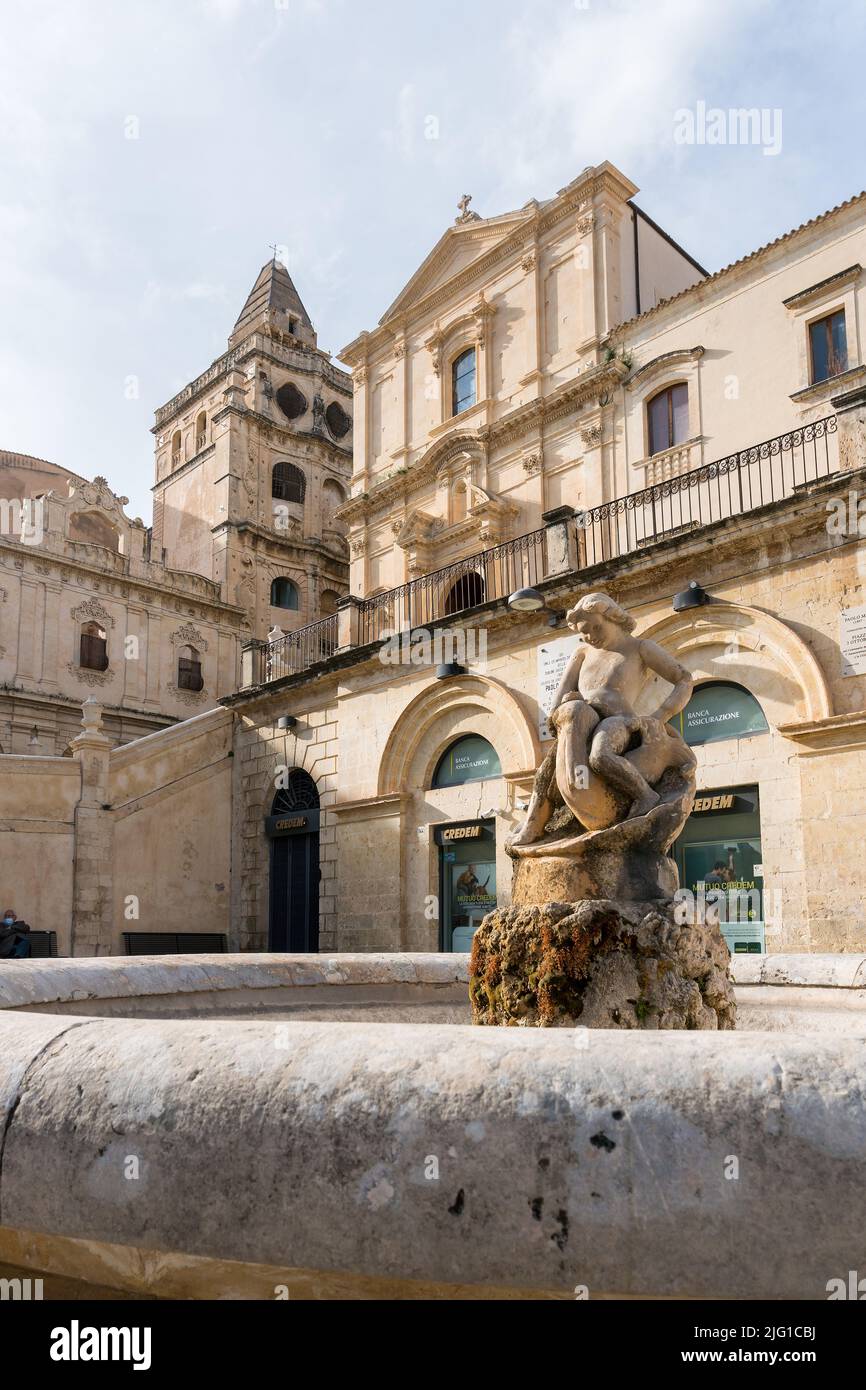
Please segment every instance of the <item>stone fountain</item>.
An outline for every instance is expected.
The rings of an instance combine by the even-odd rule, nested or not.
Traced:
[[[538,769],[526,819],[506,846],[515,863],[511,905],[488,914],[474,937],[469,992],[476,1024],[639,1029],[731,1029],[736,1023],[727,947],[718,924],[676,900],[679,875],[668,852],[693,808],[696,758],[668,721],[685,707],[693,690],[690,674],[658,644],[633,636],[634,620],[607,594],[584,595],[567,616],[568,625],[582,637],[563,674],[550,715],[556,744]],[[661,676],[673,689],[652,716],[639,716],[634,708],[650,675]]]

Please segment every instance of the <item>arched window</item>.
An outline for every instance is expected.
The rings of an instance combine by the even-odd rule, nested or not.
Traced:
[[[171,449],[171,455],[172,465],[175,466],[181,462],[182,454],[182,438],[180,430],[176,430],[172,436]]]
[[[344,490],[338,482],[332,479],[328,479],[323,483],[322,493],[324,506],[323,510],[326,521],[332,520],[337,509],[342,506],[346,499]]]
[[[178,658],[177,685],[179,689],[197,692],[203,690],[203,682],[200,653],[194,646],[184,646],[179,649]]]
[[[319,794],[315,781],[304,769],[294,768],[289,770],[286,779],[286,786],[277,790],[272,803],[271,814],[278,815],[305,810],[313,810],[319,807]]]
[[[272,472],[272,497],[289,502],[303,503],[305,495],[306,480],[304,474],[300,468],[288,462],[279,462],[274,465]]]
[[[450,745],[439,760],[432,781],[432,788],[457,786],[472,781],[493,778],[501,776],[501,766],[499,758],[493,746],[483,737],[471,734],[463,736]]]
[[[678,383],[659,392],[647,402],[647,432],[649,456],[685,443],[689,436],[689,411],[688,388],[687,383]]]
[[[80,633],[79,654],[79,665],[83,668],[96,671],[105,671],[108,667],[107,640],[106,630],[95,620],[82,625]]]
[[[293,610],[299,610],[299,593],[297,587],[289,578],[279,577],[272,581],[270,596],[270,603],[272,607]]]
[[[450,589],[445,601],[445,614],[452,614],[475,606],[483,602],[485,598],[485,586],[483,577],[475,571],[470,571],[459,578]]]
[[[769,726],[758,700],[744,687],[733,682],[708,682],[697,687],[685,709],[670,722],[682,735],[686,743],[692,746],[750,736],[768,731]]]
[[[207,417],[205,412],[200,412],[196,419],[195,432],[195,450],[198,452],[206,447],[207,439]]]
[[[476,352],[474,347],[461,353],[452,363],[452,414],[456,415],[476,404]]]

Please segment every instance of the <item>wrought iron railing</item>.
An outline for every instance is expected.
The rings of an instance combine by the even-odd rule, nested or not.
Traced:
[[[794,495],[799,488],[831,475],[837,468],[837,452],[829,447],[836,430],[836,416],[830,416],[651,486],[595,507],[577,517],[578,565],[582,568],[630,554],[656,542],[706,527]]]
[[[836,431],[836,417],[832,415],[633,493],[601,504],[575,518],[578,570],[634,553],[657,542],[694,532],[796,494],[798,490],[838,470],[838,452],[830,447]],[[422,628],[524,587],[533,587],[547,576],[544,563],[546,530],[542,528],[476,554],[361,601],[358,612],[357,644],[363,647],[403,628]],[[253,662],[245,673],[244,685],[258,685],[299,673],[335,654],[338,646],[338,617],[334,614],[271,643],[253,643],[247,650]]]
[[[338,637],[338,618],[335,613],[273,641],[251,643],[246,651],[252,663],[248,675],[250,685],[260,685],[295,675],[333,656],[337,649]]]
[[[371,596],[364,601],[359,616],[359,644],[363,645],[402,629],[423,627],[492,599],[507,596],[518,588],[532,586],[544,577],[544,551],[545,529],[540,529],[465,558],[404,584]]]

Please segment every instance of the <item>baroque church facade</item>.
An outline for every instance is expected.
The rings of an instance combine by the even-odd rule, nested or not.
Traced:
[[[241,642],[296,628],[334,611],[349,579],[345,525],[334,517],[344,500],[351,467],[351,389],[349,379],[317,347],[315,330],[286,269],[274,259],[262,268],[232,331],[227,352],[157,412],[153,528],[125,514],[126,498],[116,495],[105,478],[85,479],[47,461],[0,451],[0,751],[28,755],[63,755],[80,728],[81,704],[91,695],[101,701],[105,734],[118,746],[212,707],[219,696],[237,686]]]
[[[604,590],[691,674],[696,690],[680,721],[698,762],[698,800],[673,853],[688,891],[721,884],[733,915],[724,928],[732,952],[863,951],[861,842],[866,831],[866,527],[860,530],[866,489],[866,194],[858,195],[710,275],[636,204],[637,187],[608,163],[590,167],[552,197],[483,218],[462,197],[457,218],[377,323],[342,350],[352,382],[320,353],[288,280],[265,266],[223,357],[159,412],[152,563],[173,560],[239,620],[240,672],[181,723],[115,748],[109,700],[88,706],[70,758],[7,757],[0,782],[0,822],[17,830],[23,911],[58,918],[58,949],[83,955],[132,950],[124,904],[136,901],[136,933],[165,941],[218,940],[230,951],[465,951],[484,912],[510,901],[508,837],[521,823],[537,767],[550,748],[549,701],[576,641],[563,616],[582,594]],[[658,706],[660,689],[648,688],[641,709]]]

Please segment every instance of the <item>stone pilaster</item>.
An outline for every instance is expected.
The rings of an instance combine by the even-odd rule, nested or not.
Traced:
[[[111,954],[113,945],[113,825],[109,811],[103,809],[107,801],[110,740],[102,731],[102,710],[95,698],[91,696],[83,705],[82,730],[71,743],[72,752],[81,769],[81,796],[74,815],[74,858],[71,954],[87,956]]]
[[[853,470],[866,467],[866,387],[860,386],[832,399],[832,405],[836,413],[839,456],[839,462],[841,470]]]

